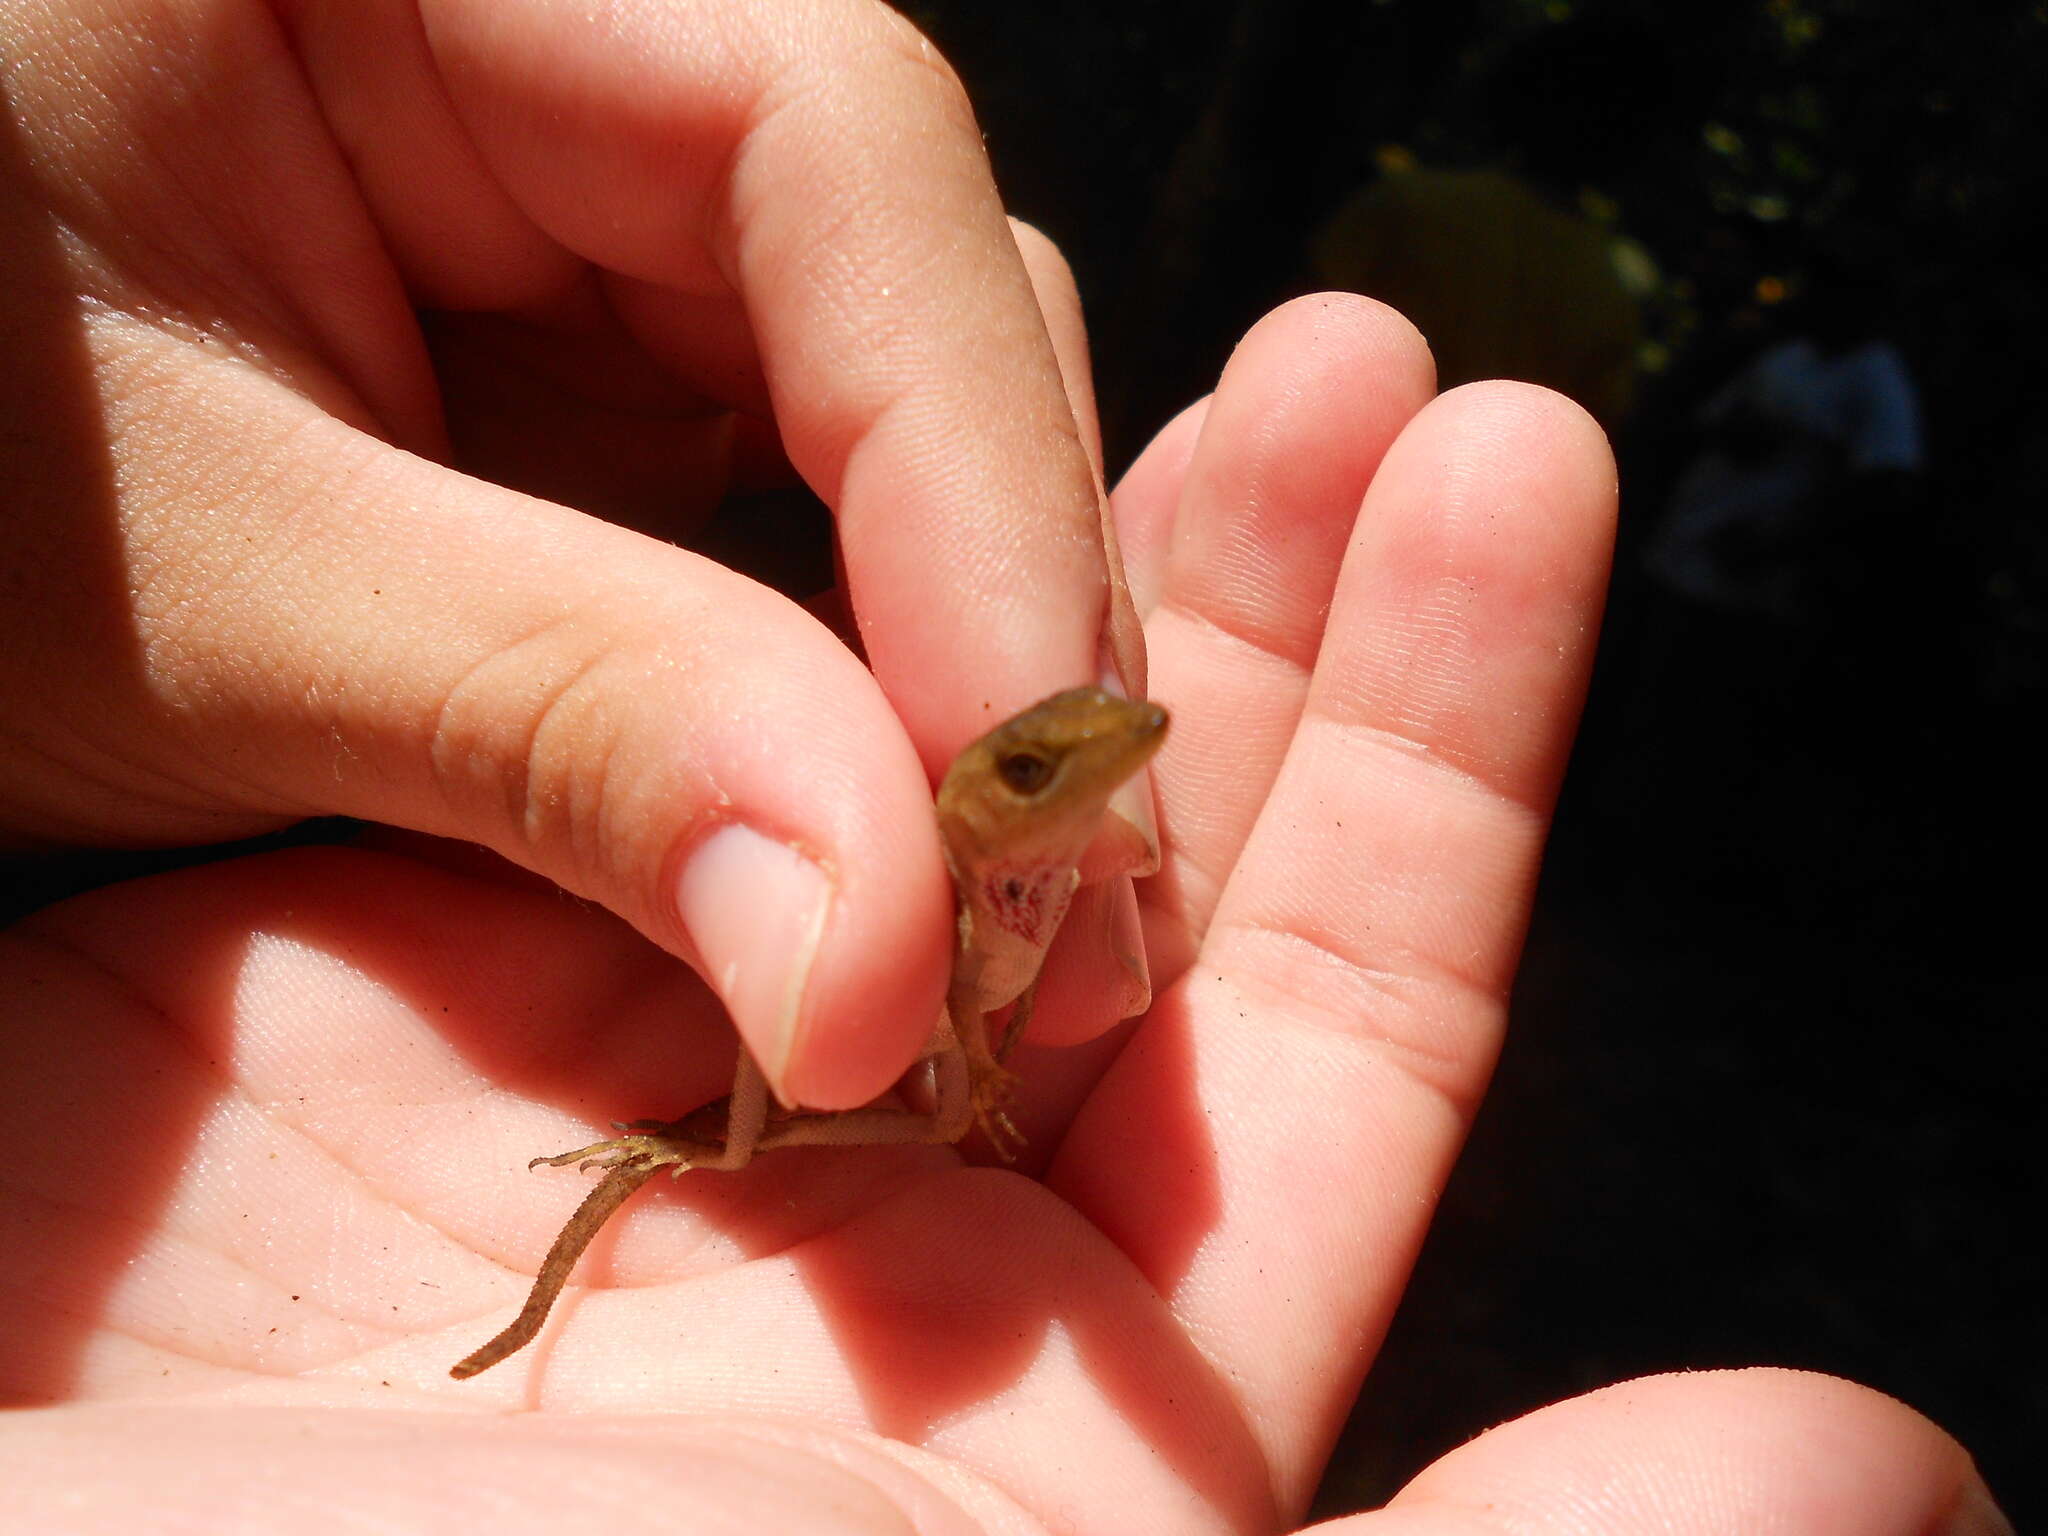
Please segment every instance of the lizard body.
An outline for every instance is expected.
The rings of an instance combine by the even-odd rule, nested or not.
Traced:
[[[760,1153],[788,1146],[956,1142],[978,1121],[1001,1156],[1020,1138],[1001,1109],[1013,1080],[1001,1062],[1028,1022],[1033,990],[1046,953],[1079,884],[1078,867],[1116,791],[1149,759],[1164,737],[1168,715],[1157,705],[1083,687],[1054,695],[1000,725],[959,753],[940,785],[935,807],[956,903],[956,941],[946,1004],[921,1057],[931,1073],[931,1111],[878,1106],[844,1111],[771,1113],[761,1072],[743,1047],[730,1096],[673,1122],[635,1122],[617,1138],[531,1163],[606,1169],[554,1242],[519,1315],[504,1331],[452,1368],[451,1375],[465,1380],[514,1353],[536,1334],[582,1252],[611,1214],[659,1168],[736,1170]],[[1016,1007],[1001,1041],[990,1040],[989,1016],[1014,1003]]]

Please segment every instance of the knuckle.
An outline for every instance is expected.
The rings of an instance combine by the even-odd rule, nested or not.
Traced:
[[[434,724],[431,751],[440,793],[459,824],[495,823],[504,842],[564,886],[586,892],[613,884],[620,871],[612,867],[620,840],[615,834],[613,767],[628,723],[620,719],[614,700],[636,697],[645,680],[619,674],[635,670],[629,655],[585,647],[572,624],[549,625],[482,659],[446,693]]]

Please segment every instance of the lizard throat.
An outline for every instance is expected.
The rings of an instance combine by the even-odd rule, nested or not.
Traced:
[[[983,870],[976,889],[977,904],[993,926],[1027,945],[1040,950],[1050,942],[1071,901],[1073,890],[1073,865],[1057,860],[1031,863],[999,862]]]

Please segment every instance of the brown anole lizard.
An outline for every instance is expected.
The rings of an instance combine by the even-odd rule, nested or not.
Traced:
[[[946,1005],[921,1058],[931,1074],[931,1111],[878,1106],[837,1112],[770,1112],[763,1077],[743,1048],[731,1096],[670,1123],[636,1122],[617,1138],[529,1164],[597,1166],[607,1171],[566,1223],[539,1270],[527,1301],[512,1324],[450,1371],[465,1380],[517,1351],[534,1337],[585,1247],[613,1212],[659,1168],[737,1170],[759,1153],[792,1146],[956,1143],[976,1121],[1005,1158],[1020,1138],[1002,1110],[1013,1080],[1002,1063],[1027,1023],[1040,964],[1079,883],[1078,866],[1115,791],[1148,760],[1164,738],[1168,716],[1158,705],[1083,687],[1054,695],[1014,717],[964,749],[950,766],[935,799],[942,844],[956,894],[957,933]],[[989,1016],[1016,1003],[1001,1041],[991,1040]]]

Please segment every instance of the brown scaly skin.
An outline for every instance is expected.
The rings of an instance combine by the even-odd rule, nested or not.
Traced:
[[[758,1070],[743,1050],[732,1096],[671,1122],[635,1122],[617,1138],[530,1163],[606,1170],[553,1243],[519,1316],[504,1331],[452,1368],[451,1375],[465,1380],[514,1353],[534,1337],[584,1249],[609,1217],[659,1168],[736,1170],[760,1152],[801,1145],[852,1145],[957,1142],[976,1122],[1006,1159],[1021,1139],[1002,1109],[1014,1080],[1001,1062],[1027,1023],[1039,968],[1079,883],[1078,867],[1113,793],[1154,754],[1164,737],[1169,717],[1158,705],[1079,687],[1043,700],[966,747],[950,766],[935,800],[943,847],[955,888],[958,934],[946,1008],[924,1053],[933,1074],[934,1109],[928,1114],[883,1106],[837,1112],[770,1112]],[[1014,1002],[1016,1007],[1003,1040],[991,1042],[987,1016]]]

